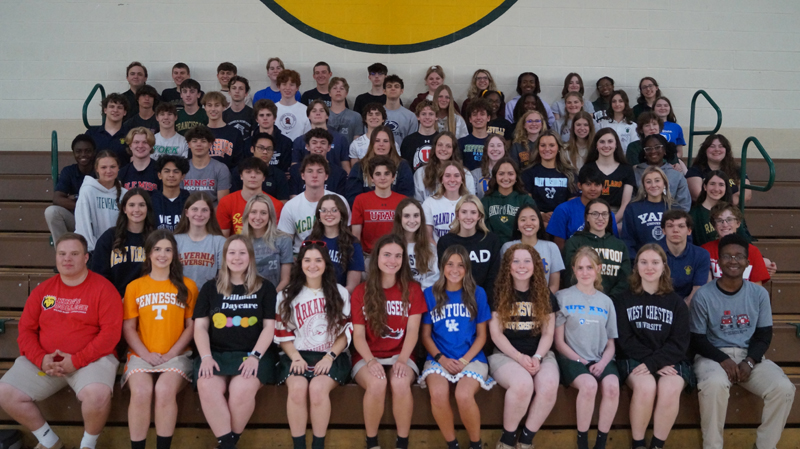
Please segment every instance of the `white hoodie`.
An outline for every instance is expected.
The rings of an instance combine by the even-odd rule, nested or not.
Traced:
[[[108,229],[115,226],[119,210],[117,204],[128,190],[121,188],[118,198],[116,185],[108,190],[91,176],[86,176],[80,189],[75,209],[76,232],[86,238],[90,253],[94,249],[97,239]]]

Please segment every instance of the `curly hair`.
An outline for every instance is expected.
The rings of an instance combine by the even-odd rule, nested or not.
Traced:
[[[382,276],[378,275],[380,271],[378,261],[381,248],[391,244],[396,244],[402,248],[402,261],[401,266],[395,277],[395,285],[402,293],[402,305],[403,315],[407,317],[410,306],[409,293],[409,285],[413,282],[413,278],[408,260],[407,247],[403,238],[394,234],[387,234],[378,239],[373,249],[369,265],[369,271],[372,275],[366,279],[363,301],[363,312],[367,323],[375,336],[383,337],[386,335],[387,311],[386,297],[382,283]]]
[[[529,280],[529,290],[525,293],[533,307],[531,334],[536,335],[546,326],[549,314],[553,312],[550,301],[550,291],[546,280],[541,256],[534,248],[526,244],[518,243],[507,249],[503,256],[498,275],[495,281],[494,294],[495,310],[498,314],[502,328],[512,321],[519,323],[519,316],[517,310],[517,295],[511,270],[515,251],[520,250],[528,252],[531,256],[534,263],[534,271]]]
[[[434,310],[441,314],[449,301],[446,289],[447,281],[444,271],[446,264],[453,255],[457,255],[462,261],[465,270],[465,274],[462,281],[461,298],[461,302],[466,308],[472,321],[477,318],[477,303],[475,297],[477,286],[471,271],[471,264],[468,253],[464,246],[460,245],[454,245],[449,247],[444,251],[443,256],[439,261],[439,267],[441,275],[431,288],[436,304]]]

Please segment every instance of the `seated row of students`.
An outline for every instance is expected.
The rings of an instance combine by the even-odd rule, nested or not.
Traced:
[[[698,387],[704,448],[721,448],[728,388],[736,382],[764,399],[764,417],[758,431],[757,446],[775,447],[793,403],[794,387],[780,368],[763,357],[771,340],[771,313],[767,290],[744,280],[750,245],[738,235],[726,235],[719,243],[721,278],[697,290],[690,307],[674,292],[668,256],[659,245],[647,244],[637,252],[628,286],[614,300],[604,293],[606,266],[595,247],[581,245],[569,260],[574,286],[551,293],[541,253],[527,243],[514,243],[501,255],[491,291],[475,276],[482,261],[469,243],[448,245],[439,258],[440,277],[424,291],[414,279],[405,236],[423,221],[414,199],[405,199],[399,221],[402,231],[382,236],[375,243],[366,281],[350,292],[336,280],[338,274],[325,241],[304,240],[281,291],[260,275],[253,236],[235,235],[226,239],[219,255],[219,272],[200,286],[185,273],[184,252],[169,230],[154,230],[146,236],[138,265],[126,266],[135,275],[120,296],[103,277],[87,271],[87,243],[79,234],[67,233],[56,242],[58,274],[32,291],[20,323],[20,357],[0,382],[0,406],[37,436],[40,448],[64,447],[32,401],[45,399],[69,383],[82,402],[87,426],[80,446],[94,448],[108,414],[118,361],[112,354],[121,332],[129,347],[122,381],[131,391],[128,418],[132,449],[144,448],[154,401],[158,448],[170,448],[178,412],[175,397],[191,380],[199,395],[202,409],[221,448],[235,448],[254,410],[257,390],[269,382],[288,385],[287,412],[294,448],[306,448],[306,426],[311,419],[314,448],[323,448],[331,410],[330,391],[352,378],[366,390],[363,402],[367,448],[378,448],[377,434],[387,389],[391,387],[398,448],[407,448],[414,405],[410,387],[416,380],[430,391],[432,413],[450,449],[458,447],[450,402],[451,384],[472,449],[481,448],[480,409],[474,394],[497,383],[506,389],[502,434],[496,448],[532,447],[534,436],[556,403],[558,382],[577,389],[577,448],[586,449],[597,392],[601,393],[595,449],[603,449],[618,406],[620,382],[632,389],[630,412],[633,449],[644,448],[648,422],[655,417],[650,448],[663,448],[678,413],[681,390]],[[199,192],[200,199],[184,210],[181,225],[189,222],[194,235],[213,218],[210,197]],[[462,201],[453,235],[472,232],[484,222],[479,202]],[[132,190],[126,204],[126,213],[144,212],[149,222],[147,192]],[[248,201],[249,223],[260,217],[255,204],[264,204],[274,225],[269,202],[255,197]],[[421,372],[415,358],[418,338],[426,352]],[[528,232],[538,217],[517,218]],[[489,358],[482,352],[490,336],[494,349]],[[690,336],[696,356],[692,367],[688,353]],[[199,354],[192,361],[189,343],[193,340]],[[689,220],[685,212],[672,211],[678,219]],[[76,296],[85,308],[72,310]],[[318,208],[332,207],[325,198]]]

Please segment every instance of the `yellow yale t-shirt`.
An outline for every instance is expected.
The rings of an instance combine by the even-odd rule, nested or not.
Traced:
[[[188,289],[188,297],[185,305],[179,305],[176,300],[177,294],[177,289],[169,280],[156,281],[147,275],[131,282],[127,287],[124,299],[124,319],[138,318],[138,333],[140,338],[149,351],[161,354],[168,352],[180,337],[185,328],[185,319],[192,317],[195,304],[198,294],[197,286],[191,279],[184,277],[184,281]]]

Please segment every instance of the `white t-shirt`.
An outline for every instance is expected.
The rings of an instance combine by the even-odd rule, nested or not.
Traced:
[[[156,160],[164,155],[177,155],[185,158],[188,157],[188,146],[187,142],[183,136],[177,133],[172,138],[163,138],[159,132],[155,136],[155,140],[154,151],[151,155],[152,160]]]
[[[436,191],[430,191],[425,188],[424,183],[424,178],[427,165],[424,165],[417,170],[414,174],[415,197],[418,201],[423,202],[429,197],[433,195]],[[474,178],[471,172],[465,169],[464,172],[464,183],[467,189],[470,194],[476,194],[476,188]]]
[[[360,160],[366,155],[368,148],[370,140],[369,136],[363,134],[357,138],[352,141],[349,148],[349,156],[351,159],[355,158]]]
[[[624,152],[630,143],[639,140],[639,137],[637,133],[637,125],[635,122],[630,124],[611,120],[604,120],[599,123],[598,129],[609,128],[614,129],[619,137]]]
[[[278,225],[278,229],[294,237],[293,253],[299,253],[302,243],[311,233],[315,220],[318,202],[312,202],[306,199],[305,193],[301,193],[288,201],[283,207]],[[335,194],[341,198],[348,210],[348,217],[351,217],[349,205],[344,197],[333,192],[325,190],[324,195]],[[349,219],[347,224],[350,225]]]
[[[306,114],[308,107],[298,102],[291,106],[287,106],[278,102],[276,105],[278,114],[276,119],[275,124],[281,131],[283,135],[294,141],[298,137],[302,136],[312,128]]]
[[[438,242],[440,237],[450,232],[450,224],[455,218],[455,207],[460,198],[452,201],[443,196],[439,198],[429,197],[422,204],[427,226],[433,226],[434,230],[433,234],[434,242]]]
[[[285,324],[281,319],[280,308],[284,298],[283,291],[277,294],[275,334],[274,340],[278,345],[282,342],[292,341],[297,350],[302,351],[329,352],[338,335],[330,335],[328,331],[328,324],[325,313],[325,299],[321,290],[313,290],[304,286],[301,291],[292,301],[293,312],[291,322]],[[350,317],[350,294],[344,286],[337,284],[338,291],[344,303],[342,312],[345,317]],[[349,320],[341,330],[346,336],[349,347],[352,334],[352,324]]]
[[[565,268],[561,254],[556,244],[552,242],[539,239],[534,247],[542,259],[546,281],[549,283],[550,274],[564,270]],[[501,248],[501,256],[512,246],[522,242],[519,240],[515,240],[505,243]]]
[[[433,285],[440,277],[438,266],[437,247],[433,244],[431,244],[432,254],[432,258],[429,262],[429,266],[430,270],[424,274],[420,274],[416,268],[415,247],[415,243],[408,243],[407,246],[408,258],[413,277],[414,280],[420,284],[423,290]]]

